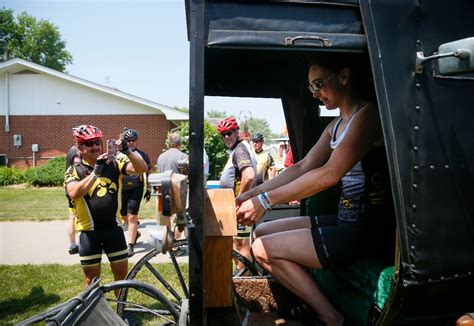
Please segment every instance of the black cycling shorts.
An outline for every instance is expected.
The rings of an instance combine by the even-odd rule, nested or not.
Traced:
[[[361,223],[337,220],[337,216],[311,216],[311,229],[314,246],[323,269],[332,269],[352,264],[357,261],[375,256],[374,250],[373,235],[371,236],[368,226]]]
[[[120,212],[121,216],[125,216],[129,214],[138,215],[142,198],[143,198],[143,193],[144,187],[140,186],[130,189],[122,190],[122,204]]]
[[[83,231],[80,233],[79,240],[79,254],[82,267],[83,266],[91,266],[101,264],[102,252],[105,252],[110,263],[121,261],[128,259],[127,252],[127,246],[124,233],[121,227],[117,225],[103,230]]]

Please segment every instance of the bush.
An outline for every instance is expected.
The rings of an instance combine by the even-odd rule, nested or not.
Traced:
[[[0,167],[0,186],[4,186],[8,185],[24,183],[26,180],[22,170],[15,168],[4,167]]]
[[[15,184],[26,183],[37,186],[60,186],[63,184],[66,162],[66,156],[57,156],[50,160],[45,164],[39,167],[34,167],[23,170],[13,167],[14,168],[4,167],[0,167],[0,186],[12,185]]]
[[[37,168],[30,168],[25,171],[24,175],[27,182],[32,185],[39,186],[59,186],[63,185],[66,162],[66,156],[57,156],[50,160],[45,164]]]
[[[226,147],[215,127],[214,127],[206,121],[204,121],[204,146],[208,155],[210,164],[209,169],[209,180],[218,180],[226,162],[228,158],[227,148]],[[183,152],[189,153],[189,122],[184,122],[186,123],[182,123],[180,132],[183,139],[182,148]]]

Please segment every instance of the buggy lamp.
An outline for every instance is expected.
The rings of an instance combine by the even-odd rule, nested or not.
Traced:
[[[151,195],[157,196],[157,210],[160,214],[168,217],[174,214],[183,215],[185,214],[187,195],[187,181],[185,175],[175,173],[171,171],[168,171],[163,173],[156,173],[148,175],[148,183],[153,187],[154,191]]]
[[[162,173],[156,173],[148,175],[148,183],[153,189],[152,195],[156,197],[157,227],[148,229],[149,237],[149,243],[153,246],[160,252],[165,253],[171,249],[174,241],[174,233],[171,229],[171,216],[175,214],[176,218],[175,224],[178,229],[184,228],[187,224],[186,213],[187,191],[187,179],[185,175],[180,174],[170,171]]]

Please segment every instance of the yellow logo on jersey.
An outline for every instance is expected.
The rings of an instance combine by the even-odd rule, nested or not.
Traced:
[[[95,190],[98,197],[103,197],[108,193],[113,194],[117,192],[117,184],[113,182],[108,178],[101,177],[96,180],[95,181],[93,185],[89,191],[89,194],[91,197]]]

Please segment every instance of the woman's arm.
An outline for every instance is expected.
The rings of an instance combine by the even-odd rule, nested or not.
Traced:
[[[380,123],[377,110],[372,104],[359,111],[354,118],[348,132],[342,141],[332,153],[329,159],[323,166],[309,171],[300,177],[292,181],[285,186],[267,192],[273,204],[284,203],[290,201],[303,199],[327,189],[337,184],[341,179],[370,149],[374,143],[382,137]]]
[[[374,143],[381,138],[381,129],[377,109],[373,106],[369,106],[362,110],[355,116],[350,128],[344,139],[332,153],[329,159],[324,165],[314,168],[307,172],[283,185],[262,191],[267,191],[268,197],[272,204],[278,204],[309,197],[333,186],[363,157]],[[258,220],[265,212],[256,198],[252,198],[242,204],[237,212],[238,222],[245,225],[250,225],[257,222]]]
[[[323,132],[317,143],[312,148],[302,160],[294,164],[273,178],[246,192],[240,195],[236,199],[236,203],[238,207],[243,202],[257,195],[262,192],[267,192],[271,190],[285,185],[309,171],[324,164],[330,156],[331,150],[329,145],[330,141],[330,136],[329,131],[334,123],[330,123]]]

